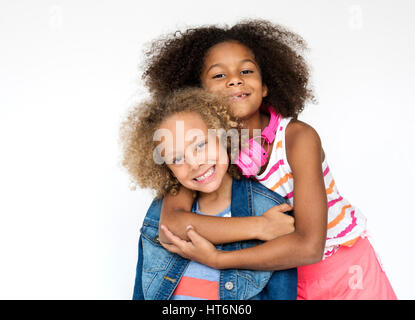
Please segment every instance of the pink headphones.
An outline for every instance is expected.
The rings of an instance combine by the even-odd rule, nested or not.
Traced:
[[[241,171],[244,176],[250,177],[257,174],[262,166],[267,162],[268,156],[268,152],[257,142],[254,139],[259,137],[255,137],[250,139],[248,143],[248,147],[242,149],[236,162],[235,163]],[[277,129],[280,123],[281,119],[281,115],[279,114],[277,115],[272,107],[268,105],[268,109],[270,113],[270,121],[268,125],[262,132],[260,137],[264,139],[268,146],[274,141]]]

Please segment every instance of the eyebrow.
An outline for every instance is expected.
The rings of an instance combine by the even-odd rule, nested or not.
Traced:
[[[252,63],[259,68],[258,64],[253,60],[251,59],[244,59],[240,61],[241,64],[246,62],[250,62]],[[212,68],[216,67],[219,67],[225,65],[222,63],[216,63],[218,64],[214,64],[209,67],[206,72],[207,74]]]

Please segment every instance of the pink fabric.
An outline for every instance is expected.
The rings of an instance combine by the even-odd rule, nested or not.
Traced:
[[[367,238],[359,238],[352,247],[340,247],[332,256],[328,257],[324,260],[312,265],[298,267],[298,300],[396,300],[397,298],[389,281],[385,273],[382,269],[376,256],[374,249]]]

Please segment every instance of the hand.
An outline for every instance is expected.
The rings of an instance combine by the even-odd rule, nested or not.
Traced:
[[[164,248],[170,252],[175,253],[186,259],[192,260],[211,267],[216,268],[217,259],[219,255],[219,252],[213,244],[196,232],[192,226],[187,226],[187,235],[190,241],[186,241],[181,239],[172,233],[164,224],[159,227],[164,231],[164,233],[170,243],[160,242]]]
[[[291,233],[295,231],[294,222],[295,221],[293,217],[284,213],[285,212],[293,210],[292,206],[288,204],[284,204],[275,206],[266,211],[262,216],[260,216],[262,228],[260,233],[258,236],[258,240],[266,241],[271,240],[283,235]]]

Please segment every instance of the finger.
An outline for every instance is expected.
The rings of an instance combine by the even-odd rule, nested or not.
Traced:
[[[197,243],[205,239],[199,235],[193,227],[189,226],[187,229],[187,234],[192,243],[196,244]]]
[[[277,207],[280,211],[284,212],[289,211],[293,209],[293,206],[289,204],[285,203],[283,204],[277,206]]]
[[[172,244],[168,244],[166,243],[160,242],[163,247],[170,252],[175,253],[179,253],[180,251],[180,249],[176,246]]]
[[[181,249],[174,245],[162,243],[163,247],[171,253],[177,254],[186,259],[190,259]]]

